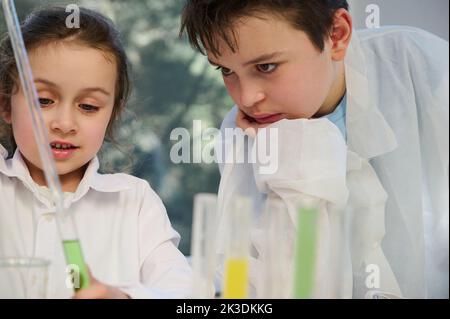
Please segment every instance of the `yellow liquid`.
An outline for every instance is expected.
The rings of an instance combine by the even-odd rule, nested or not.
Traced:
[[[243,299],[248,297],[248,259],[235,259],[231,258],[226,261],[225,268],[225,274],[224,291],[223,298],[228,299]]]

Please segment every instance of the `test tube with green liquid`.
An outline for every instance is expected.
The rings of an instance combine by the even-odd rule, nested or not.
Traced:
[[[88,269],[86,264],[84,258],[79,240],[76,233],[75,225],[70,215],[62,216],[57,217],[57,222],[60,234],[62,238],[63,249],[65,255],[66,263],[74,273],[70,274],[73,276],[74,290],[77,291],[88,287],[90,283]]]
[[[308,299],[313,297],[314,289],[314,282],[316,259],[317,226],[318,209],[312,206],[302,206],[298,212],[298,219],[297,234],[295,256],[294,292],[294,298],[301,299]]]
[[[75,290],[87,288],[89,285],[89,277],[87,267],[84,260],[79,240],[64,240],[63,243],[64,252],[67,260],[67,264],[72,265],[76,265],[79,270],[78,274],[79,276],[79,285],[77,288],[75,285]]]
[[[223,298],[228,299],[241,299],[248,298],[249,270],[249,257],[251,222],[251,201],[247,198],[240,197],[236,199],[232,205],[228,215],[227,226],[227,243],[225,259],[224,272]]]
[[[86,265],[83,258],[74,222],[71,215],[65,209],[63,203],[63,195],[53,156],[51,151],[47,132],[47,128],[44,123],[32,72],[22,35],[20,25],[13,0],[2,0],[2,6],[15,57],[18,73],[32,122],[32,126],[42,165],[47,184],[52,194],[56,210],[56,217],[59,233],[62,239],[64,251],[66,255],[66,260],[69,265],[76,265],[79,270],[80,281],[83,289],[89,285],[89,278]]]

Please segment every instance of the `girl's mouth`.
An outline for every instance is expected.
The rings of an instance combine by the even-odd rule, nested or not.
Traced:
[[[63,142],[56,141],[51,143],[50,144],[53,155],[55,159],[66,159],[70,158],[79,147],[72,145],[74,144]]]

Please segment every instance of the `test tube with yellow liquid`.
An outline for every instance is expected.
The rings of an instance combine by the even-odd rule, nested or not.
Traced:
[[[227,242],[224,267],[224,276],[223,293],[222,297],[225,299],[243,299],[248,298],[249,270],[249,251],[250,245],[251,215],[251,201],[247,198],[237,198],[232,205],[226,221],[227,225]]]

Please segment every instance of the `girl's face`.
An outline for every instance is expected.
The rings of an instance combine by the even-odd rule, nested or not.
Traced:
[[[101,147],[110,118],[113,110],[117,72],[114,60],[98,50],[72,42],[61,42],[40,46],[29,53],[30,62],[42,110],[43,118],[48,131],[49,139],[58,172],[64,191],[74,191],[82,179],[86,165],[96,154]],[[11,98],[11,113],[4,119],[12,125],[15,141],[29,169],[31,177],[40,185],[45,185],[41,162],[34,136],[31,119],[25,99],[23,90],[20,86]]]

